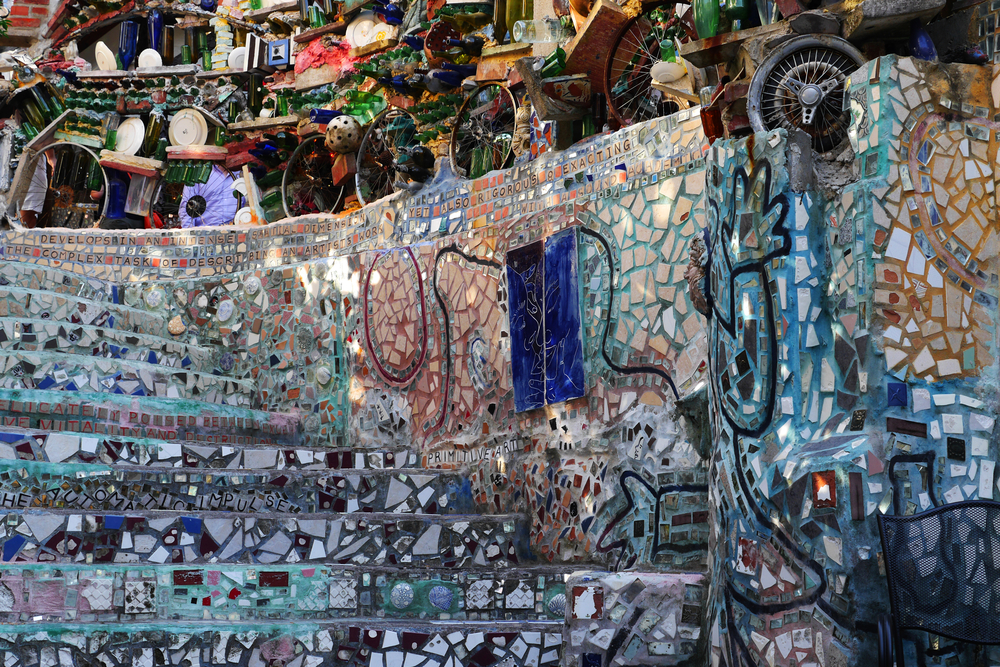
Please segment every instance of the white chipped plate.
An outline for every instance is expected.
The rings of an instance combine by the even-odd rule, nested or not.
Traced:
[[[154,68],[162,66],[162,57],[155,49],[147,48],[140,53],[138,57],[138,67],[143,68]]]
[[[347,41],[356,48],[360,48],[376,40],[377,28],[381,23],[373,11],[365,11],[358,15],[348,26],[346,32]]]
[[[245,66],[246,47],[242,46],[241,47],[237,47],[230,52],[228,56],[227,62],[229,69],[243,71]]]
[[[202,114],[196,110],[188,108],[180,111],[173,117],[168,129],[168,137],[172,146],[204,145],[208,137],[208,130],[207,123]]]
[[[115,55],[112,51],[103,41],[99,41],[95,46],[95,57],[97,69],[103,71],[116,71],[118,68]]]
[[[141,119],[134,117],[130,117],[120,123],[117,130],[116,141],[116,151],[122,153],[129,155],[136,155],[141,147],[144,139],[145,127]]]
[[[239,225],[250,225],[253,221],[253,215],[251,209],[248,207],[243,207],[236,212],[234,220],[234,224]]]

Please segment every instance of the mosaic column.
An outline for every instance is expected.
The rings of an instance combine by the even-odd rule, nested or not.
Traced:
[[[716,143],[710,154],[707,253],[693,262],[705,275],[706,308],[709,313],[714,456],[712,498],[718,519],[713,536],[713,589],[716,612],[710,630],[713,664],[823,665],[874,664],[878,615],[889,610],[885,563],[876,518],[880,514],[906,515],[964,500],[993,497],[996,489],[994,421],[996,416],[997,222],[995,211],[995,79],[991,69],[887,57],[867,63],[848,80],[854,165],[846,186],[802,194],[791,192],[782,133]],[[972,651],[918,632],[906,634],[905,650],[909,664],[971,664]],[[960,528],[949,538],[932,529],[912,545],[914,562],[942,555],[963,543]],[[956,573],[936,575],[947,584],[972,585],[978,561],[970,555]]]

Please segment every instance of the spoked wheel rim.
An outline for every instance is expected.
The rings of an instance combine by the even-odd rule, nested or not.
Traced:
[[[402,149],[416,145],[416,120],[408,111],[393,108],[385,110],[374,119],[363,138],[358,152],[356,182],[356,193],[360,203],[364,205],[390,195],[396,191],[395,184],[399,178],[396,167]]]
[[[331,213],[336,211],[344,197],[344,187],[334,184],[331,171],[337,156],[325,147],[325,136],[321,134],[306,138],[296,148],[288,162],[282,178],[281,191],[283,208],[286,218],[316,213]]]
[[[619,34],[611,50],[605,73],[605,87],[610,111],[621,125],[628,125],[675,113],[682,108],[679,102],[665,93],[652,87],[651,68],[660,61],[660,43],[665,37],[663,29],[645,14],[629,20]]]
[[[477,87],[463,103],[457,115],[458,123],[452,131],[450,154],[453,171],[464,178],[473,179],[495,170],[508,166],[513,156],[513,142],[517,105],[513,96],[507,88],[499,84],[487,84]]]
[[[844,107],[845,83],[847,76],[863,64],[864,59],[861,53],[846,41],[835,37],[820,39],[802,35],[783,44],[754,73],[748,94],[748,110],[751,123],[755,131],[768,131],[780,128],[803,131],[810,136],[814,150],[821,153],[834,149],[846,139],[849,122],[849,110]]]

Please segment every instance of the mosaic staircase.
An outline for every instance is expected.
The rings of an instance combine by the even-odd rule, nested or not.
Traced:
[[[118,664],[179,664],[194,657],[203,664],[291,665],[350,664],[427,665],[496,664],[514,656],[522,664],[549,665],[561,662],[567,568],[520,564],[529,556],[523,514],[479,514],[467,479],[455,469],[425,469],[408,448],[359,449],[302,446],[279,412],[253,409],[255,381],[216,341],[180,341],[167,334],[168,320],[149,309],[157,304],[127,305],[120,287],[5,262],[0,269],[0,363],[6,372],[0,393],[0,500],[7,518],[0,529],[0,623],[31,624],[32,633],[9,632],[0,641],[7,656],[37,655],[42,665],[66,664],[68,656],[86,654]]]

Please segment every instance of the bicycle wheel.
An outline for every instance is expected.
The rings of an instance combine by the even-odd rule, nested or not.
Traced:
[[[463,103],[457,115],[458,122],[452,133],[450,148],[450,157],[453,169],[458,175],[471,179],[477,178],[491,171],[507,167],[513,156],[513,140],[517,106],[515,99],[508,89],[503,85],[492,83],[478,86]]]
[[[156,193],[154,194],[151,214],[159,217],[163,229],[181,229],[181,223],[179,213],[179,205],[183,195],[184,184],[179,182],[167,182],[161,179],[157,185]]]
[[[651,68],[660,61],[661,42],[666,39],[664,23],[652,18],[651,14],[644,14],[629,20],[619,33],[611,50],[605,71],[605,86],[610,112],[623,126],[674,113],[687,106],[686,102],[674,98],[652,87]]]
[[[401,180],[397,170],[398,162],[403,149],[416,146],[416,120],[410,113],[402,109],[390,108],[376,116],[363,138],[358,151],[356,181],[356,193],[360,203],[364,205],[378,200],[391,194],[396,191],[396,183]]]
[[[294,217],[307,214],[324,212],[329,213],[335,212],[343,199],[345,187],[334,185],[331,170],[337,156],[325,147],[325,135],[320,134],[304,139],[296,148],[289,159],[282,177],[281,190],[283,208],[286,217]]]

